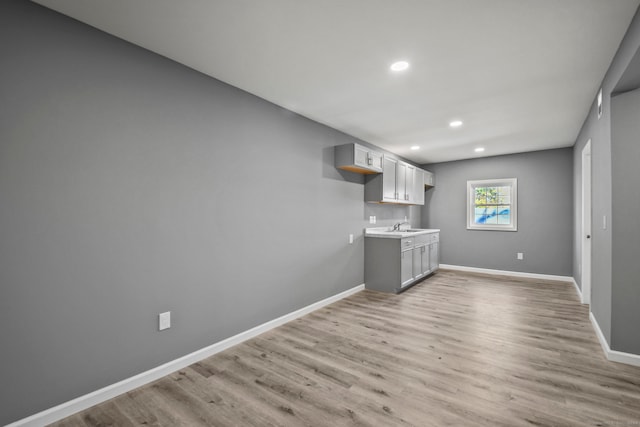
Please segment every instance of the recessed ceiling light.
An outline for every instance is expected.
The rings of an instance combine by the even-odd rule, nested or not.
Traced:
[[[479,148],[475,148],[474,151],[478,153],[486,151],[485,150],[485,148],[483,147],[477,147]]]
[[[413,150],[419,150],[420,148],[420,146],[415,145],[410,147],[412,151]]]
[[[398,62],[394,62],[390,67],[391,70],[394,71],[398,72],[399,71],[403,71],[409,68],[409,63],[406,61],[396,61]]]
[[[460,120],[454,120],[449,123],[449,125],[450,127],[455,128],[462,126],[463,122]]]

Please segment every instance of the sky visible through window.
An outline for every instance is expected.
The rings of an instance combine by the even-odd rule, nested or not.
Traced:
[[[474,214],[474,224],[488,225],[492,224],[499,225],[507,225],[511,223],[511,219],[510,198],[511,190],[510,186],[489,186],[485,187],[475,187]]]

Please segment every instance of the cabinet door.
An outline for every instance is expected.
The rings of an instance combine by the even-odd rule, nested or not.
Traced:
[[[383,172],[384,165],[383,164],[383,156],[380,152],[370,151],[369,154],[369,167],[379,172]]]
[[[430,247],[429,262],[429,268],[431,272],[436,271],[439,267],[439,247],[438,249],[439,243],[435,242],[430,244],[429,249]]]
[[[385,156],[384,158],[383,183],[383,201],[391,201],[395,202],[397,199],[396,178],[398,165],[398,160]]]
[[[406,186],[407,164],[398,160],[397,164],[396,185],[397,199],[402,202],[406,201]]]
[[[401,252],[401,287],[404,287],[413,282],[413,249],[409,249]]]
[[[422,261],[422,255],[423,251],[427,246],[421,246],[413,249],[413,255],[412,253],[413,263],[413,275],[414,279],[420,278],[424,275],[424,271]]]
[[[369,167],[368,161],[369,155],[369,150],[364,147],[360,146],[356,144],[354,147],[354,164],[365,168]]]
[[[430,246],[425,245],[421,249],[421,264],[423,275],[427,275],[431,272],[430,259]]]
[[[413,166],[407,164],[405,174],[405,185],[404,200],[408,203],[415,203],[414,184],[414,180],[416,168]]]
[[[428,171],[424,171],[425,174],[424,183],[425,184],[432,187],[435,185],[435,180],[434,175],[433,173]]]
[[[416,167],[414,175],[414,203],[418,205],[424,205],[425,201],[425,189],[424,184],[425,171],[417,168]]]

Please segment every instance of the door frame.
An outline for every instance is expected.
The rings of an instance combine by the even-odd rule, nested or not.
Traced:
[[[590,304],[591,300],[591,285],[592,273],[591,269],[592,261],[592,213],[591,209],[592,203],[592,194],[591,190],[592,184],[591,138],[589,139],[582,150],[582,172],[581,181],[582,207],[581,205],[582,217],[580,230],[581,252],[581,282],[582,304]]]

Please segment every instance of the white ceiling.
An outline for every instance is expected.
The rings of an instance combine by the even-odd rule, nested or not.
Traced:
[[[46,6],[167,57],[317,121],[420,163],[428,163],[475,157],[474,147],[485,147],[484,156],[569,146],[573,145],[601,81],[638,6],[639,0],[208,0],[34,0]],[[393,74],[388,66],[400,58],[411,62],[408,72]],[[462,128],[450,129],[447,123],[454,118],[464,120]],[[420,145],[420,151],[409,150],[411,145]]]

